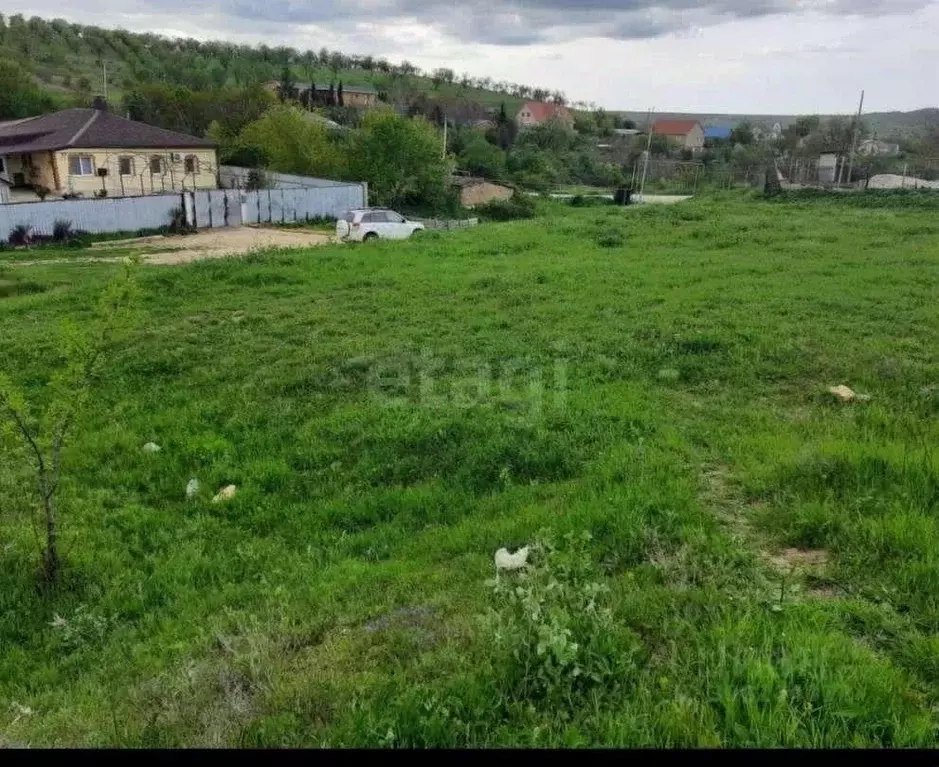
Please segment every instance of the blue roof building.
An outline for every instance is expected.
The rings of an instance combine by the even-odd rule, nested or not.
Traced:
[[[732,128],[728,127],[720,127],[713,126],[705,128],[705,139],[730,139],[732,131]]]

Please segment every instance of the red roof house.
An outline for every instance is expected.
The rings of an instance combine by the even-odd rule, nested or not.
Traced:
[[[524,104],[517,115],[516,122],[521,126],[530,126],[542,124],[552,119],[558,119],[572,127],[574,123],[573,115],[565,106],[552,103],[532,101]]]
[[[696,120],[663,119],[655,122],[653,126],[653,134],[665,136],[681,143],[683,147],[694,151],[704,148],[705,132],[700,122]]]

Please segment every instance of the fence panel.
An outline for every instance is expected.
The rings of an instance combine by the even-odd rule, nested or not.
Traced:
[[[242,213],[242,193],[238,190],[232,190],[224,193],[227,200],[227,226],[241,226],[243,222]]]
[[[268,221],[272,223],[283,223],[284,216],[283,191],[278,189],[268,190],[270,198],[270,212]]]
[[[141,229],[154,229],[169,225],[174,211],[182,206],[182,197],[178,194],[135,197],[53,201],[0,205],[0,240],[7,240],[13,228],[22,224],[31,226],[34,233],[50,235],[57,219],[71,222],[73,229],[96,233],[125,231],[132,232]]]
[[[211,218],[211,201],[209,192],[202,190],[193,193],[195,214],[195,220],[194,225],[198,228],[204,228],[212,225]]]
[[[242,192],[242,220],[244,224],[256,224],[259,222],[260,194],[258,191]]]

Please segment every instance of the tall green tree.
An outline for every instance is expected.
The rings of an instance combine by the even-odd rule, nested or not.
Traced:
[[[59,106],[58,100],[35,85],[28,73],[16,62],[0,58],[0,119],[15,119],[53,111]]]
[[[336,138],[330,135],[322,123],[309,112],[294,106],[280,105],[271,109],[257,120],[247,125],[240,133],[238,140],[240,148],[256,151],[263,159],[266,168],[278,172],[329,178],[343,178],[346,174],[346,164],[343,152]]]
[[[368,181],[371,197],[380,204],[396,206],[412,203],[431,205],[441,204],[446,196],[450,165],[443,155],[442,137],[432,124],[421,118],[406,118],[389,111],[376,111],[367,115],[363,121],[361,129],[354,134],[350,143],[349,161],[351,178]]]

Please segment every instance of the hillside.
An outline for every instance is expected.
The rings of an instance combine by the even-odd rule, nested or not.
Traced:
[[[0,59],[13,60],[30,72],[44,89],[58,95],[62,101],[88,102],[93,95],[104,92],[104,68],[110,101],[119,100],[125,91],[143,83],[159,82],[199,89],[228,85],[247,86],[282,78],[286,62],[294,82],[342,81],[346,86],[372,84],[388,101],[407,103],[422,96],[445,101],[473,102],[492,110],[504,103],[510,114],[526,100],[564,96],[555,89],[482,78],[443,69],[425,73],[406,61],[394,63],[380,57],[349,55],[323,48],[318,51],[263,45],[253,47],[220,41],[205,42],[73,24],[60,19],[52,20],[15,15],[4,18],[0,13]],[[865,114],[865,121],[882,138],[914,138],[939,127],[939,109]],[[659,113],[657,117],[694,117],[707,125],[732,126],[744,120],[769,130],[777,121],[784,127],[796,119],[796,115],[758,115],[707,113]],[[647,112],[623,111],[617,113],[644,125]]]
[[[406,61],[397,63],[370,56],[349,56],[327,49],[302,51],[285,47],[235,45],[222,41],[203,42],[191,39],[179,39],[73,24],[65,21],[0,15],[0,59],[13,60],[30,72],[44,89],[81,101],[104,91],[104,73],[106,68],[108,95],[113,102],[129,89],[142,83],[157,82],[199,89],[228,85],[247,86],[281,78],[287,62],[294,82],[343,81],[347,86],[370,83],[392,100],[412,98],[421,93],[440,98],[472,100],[494,109],[504,102],[507,109],[516,109],[525,98],[556,95],[547,89],[462,75],[445,69],[425,74]]]
[[[910,139],[923,137],[927,132],[939,129],[939,108],[927,108],[909,112],[873,112],[863,114],[863,120],[878,137],[886,139]],[[741,122],[746,121],[765,130],[770,130],[776,122],[784,128],[797,120],[798,115],[769,115],[747,114],[662,112],[655,115],[655,119],[697,119],[707,126],[733,127]],[[616,113],[626,118],[634,120],[639,126],[644,126],[648,118],[648,112],[624,111]],[[823,119],[833,115],[822,115]]]

